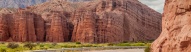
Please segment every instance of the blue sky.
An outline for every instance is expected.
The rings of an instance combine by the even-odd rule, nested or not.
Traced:
[[[138,0],[141,2],[144,4],[145,4],[155,10],[161,13],[163,12],[163,9],[165,0]]]

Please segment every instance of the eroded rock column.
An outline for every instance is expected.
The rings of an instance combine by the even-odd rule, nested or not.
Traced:
[[[74,28],[72,37],[72,41],[76,42],[91,43],[95,43],[95,38],[97,38],[96,34],[97,36],[96,31],[96,18],[95,20],[96,16],[95,13],[91,12],[93,11],[90,11],[86,10],[88,11],[84,10],[80,10],[76,12],[75,13],[73,17],[77,19],[74,20],[76,20],[74,24]]]
[[[4,41],[8,40],[10,36],[8,35],[10,35],[8,29],[9,28],[6,16],[5,14],[0,14],[0,41]]]
[[[35,30],[37,41],[44,42],[45,40],[45,35],[46,37],[45,30],[45,22],[43,18],[39,15],[34,15],[34,20]]]
[[[69,31],[67,27],[68,27],[67,23],[66,19],[67,20],[65,16],[64,16],[62,12],[51,12],[50,16],[46,18],[49,18],[50,19],[49,23],[46,23],[46,27],[47,25],[46,30],[47,30],[46,33],[47,34],[46,37],[46,41],[55,42],[61,42],[68,41],[69,33]]]
[[[34,14],[28,11],[23,10],[19,10],[19,11],[13,14],[14,22],[14,30],[13,28],[14,32],[12,35],[12,40],[17,41],[25,42],[26,41],[36,41],[36,37],[34,25],[34,16],[35,18]]]

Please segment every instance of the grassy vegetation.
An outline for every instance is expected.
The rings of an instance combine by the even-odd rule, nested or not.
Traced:
[[[17,42],[11,43],[5,42],[7,43],[2,42],[1,44],[0,42],[0,52],[14,52],[19,51],[34,50],[42,50],[53,49],[68,48],[74,48],[89,47],[96,47],[111,46],[146,46],[150,45],[150,43],[136,42],[125,42],[116,44],[114,43],[109,43],[99,44],[95,44],[85,43],[83,44],[79,42],[71,42],[57,43],[18,43],[20,42],[15,43]]]
[[[150,45],[148,45],[145,49],[144,51],[146,52],[150,52]]]

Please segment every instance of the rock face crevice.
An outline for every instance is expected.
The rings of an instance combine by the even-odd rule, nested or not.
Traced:
[[[51,33],[50,34],[46,36],[47,40],[47,41],[54,42],[61,42],[68,41],[69,31],[67,27],[68,25],[67,24],[66,17],[61,15],[63,15],[64,14],[57,12],[53,12],[50,17],[51,18],[53,18],[51,20],[49,32],[47,33]]]
[[[166,0],[164,11],[162,22],[162,32],[158,39],[153,43],[152,44],[151,49],[152,47],[152,52],[190,52],[191,50],[190,51],[191,46],[190,43],[191,45],[190,39],[191,41],[190,32],[191,28],[190,23],[191,25],[190,20],[191,22],[190,13],[191,15],[190,11],[191,7],[190,4],[191,6],[190,0],[180,0],[182,1],[176,0]]]
[[[78,22],[74,24],[74,30],[72,36],[72,41],[81,42],[91,42],[89,43],[93,42],[91,43],[96,42],[94,41],[96,37],[95,38],[96,32],[96,27],[95,23],[96,25],[95,20],[96,16],[95,13],[94,13],[90,11],[82,11],[84,10],[75,12],[77,14],[74,14],[74,18],[78,18],[77,21]],[[80,12],[82,13],[79,13]]]
[[[11,34],[12,36],[12,40],[15,41],[20,41],[24,42],[28,41],[32,41],[32,42],[36,41],[35,27],[34,22],[34,17],[36,17],[36,15],[35,14],[28,11],[22,10],[17,11],[19,12],[14,13],[12,19],[13,17],[13,23],[11,24],[15,24],[11,27],[14,27],[12,31],[13,31],[13,34]]]
[[[45,33],[45,22],[43,18],[42,19],[41,15],[34,15],[37,17],[34,17],[34,23],[35,27],[34,25],[35,28],[36,40],[41,42],[45,41],[45,36],[46,38]]]
[[[5,16],[6,15],[2,15],[1,13],[0,18],[0,41],[6,41],[9,37],[10,36],[9,33],[8,28],[9,30],[7,19]]]
[[[0,37],[1,42],[2,41],[16,41],[21,42],[32,41],[36,41],[45,42],[43,41],[52,42],[66,42],[70,41],[74,42],[91,43],[116,43],[128,41],[148,41],[156,39],[161,31],[161,14],[151,9],[145,5],[136,0],[99,0],[84,2],[72,2],[58,1],[54,0],[54,1],[47,2],[35,6],[31,6],[24,9],[20,9],[14,13],[8,14],[4,14],[0,16],[0,22],[3,26],[0,25],[0,27],[2,27],[1,31],[3,32],[0,36],[3,36],[2,40]],[[3,20],[4,18],[11,21],[7,21]]]

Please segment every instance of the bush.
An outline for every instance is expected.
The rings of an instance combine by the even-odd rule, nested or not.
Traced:
[[[89,44],[84,44],[86,45],[82,45],[82,47],[93,47],[93,45]]]
[[[115,44],[113,43],[110,43],[106,45],[110,46],[113,46]]]
[[[1,42],[1,44],[6,44],[3,42]]]
[[[56,43],[52,43],[53,46],[56,46],[58,44]]]
[[[7,52],[7,50],[5,49],[0,49],[0,52]]]
[[[44,47],[44,45],[40,45],[40,47]]]
[[[115,45],[117,46],[131,46],[131,44],[127,43],[121,43],[119,44]]]
[[[39,45],[42,44],[38,42],[35,44]]]
[[[53,46],[48,47],[51,48],[53,48]]]
[[[19,47],[19,45],[14,43],[10,43],[6,46],[9,48],[14,49]]]
[[[145,46],[145,43],[135,43],[133,44],[131,45],[133,46]]]
[[[146,52],[150,52],[150,45],[146,47],[144,51]]]
[[[76,42],[76,44],[82,44],[80,42]]]
[[[23,46],[29,48],[31,51],[35,46],[36,48],[36,44],[32,43],[27,43]]]

